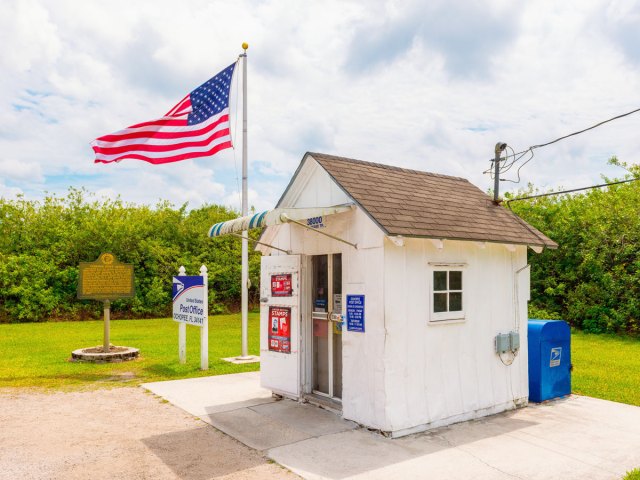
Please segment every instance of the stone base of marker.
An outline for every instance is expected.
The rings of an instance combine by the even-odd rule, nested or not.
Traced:
[[[72,361],[98,363],[117,363],[136,359],[139,355],[139,349],[131,347],[121,346],[116,346],[110,345],[110,352],[104,352],[103,346],[90,347],[82,349],[78,349],[72,352]]]
[[[250,356],[252,355],[245,357],[240,356],[234,357],[222,358],[222,360],[228,362],[236,364],[259,363],[260,361],[260,357],[258,356]]]

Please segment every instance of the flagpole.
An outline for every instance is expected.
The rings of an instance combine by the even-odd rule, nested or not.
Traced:
[[[243,58],[243,115],[242,130],[243,136],[242,141],[243,145],[242,168],[242,216],[248,216],[248,152],[247,129],[247,54],[248,44],[243,42],[242,47],[245,52],[239,56]],[[241,285],[241,303],[242,333],[241,360],[250,358],[248,354],[248,284],[249,280],[248,273],[248,233],[245,229],[242,233],[242,262]]]

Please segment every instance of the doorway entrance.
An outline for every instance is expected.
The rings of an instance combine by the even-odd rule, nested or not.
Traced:
[[[341,400],[342,394],[342,258],[341,254],[311,256],[311,269],[312,285],[311,298],[312,302],[311,309],[312,338],[310,355],[311,357],[312,393],[324,397],[337,401]]]

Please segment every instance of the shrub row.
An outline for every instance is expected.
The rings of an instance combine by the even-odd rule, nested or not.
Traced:
[[[558,250],[546,250],[541,254],[530,253],[532,296],[530,316],[565,319],[575,326],[594,333],[609,332],[636,334],[640,332],[640,182],[635,181],[600,189],[592,189],[583,193],[557,195],[510,203],[514,211],[559,244]],[[627,179],[640,177],[640,168],[619,162],[614,158],[610,163],[625,167],[629,172]],[[527,192],[520,192],[519,197],[538,193],[530,186]],[[604,179],[609,183],[616,180]]]
[[[0,199],[0,322],[26,322],[53,319],[74,319],[99,318],[102,306],[98,301],[81,301],[76,299],[79,262],[95,261],[101,252],[111,252],[122,262],[134,264],[136,294],[134,298],[112,302],[113,317],[170,316],[172,276],[177,274],[178,267],[184,264],[188,274],[197,274],[202,263],[209,267],[210,313],[236,308],[240,300],[240,261],[241,241],[231,237],[211,239],[207,236],[208,229],[215,223],[236,217],[238,213],[214,204],[190,210],[185,205],[178,209],[165,201],[152,207],[124,203],[120,200],[98,200],[84,190],[71,189],[65,197],[50,196],[41,201],[31,201],[19,196],[15,199]],[[250,253],[250,299],[256,300],[259,270],[259,254]]]

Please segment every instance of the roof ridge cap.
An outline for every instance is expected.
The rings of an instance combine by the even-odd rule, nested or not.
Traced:
[[[327,154],[316,152],[307,152],[307,154],[315,158],[318,157],[324,157],[331,160],[343,161],[345,162],[362,164],[370,166],[398,171],[408,173],[413,173],[462,181],[470,183],[468,179],[461,177],[419,170],[405,168],[391,165],[373,162]]]

